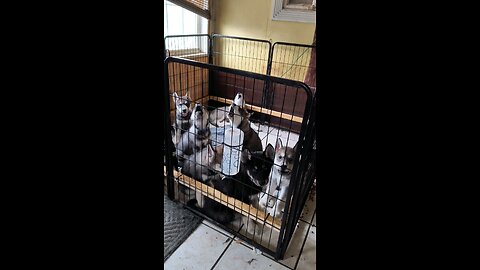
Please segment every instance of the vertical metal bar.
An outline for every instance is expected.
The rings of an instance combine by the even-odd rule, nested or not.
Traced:
[[[307,151],[307,147],[304,147],[306,142],[310,136],[310,131],[311,123],[308,123],[305,138],[307,139],[300,141],[299,139],[297,147],[301,147],[298,149],[302,154],[302,149],[305,149],[307,155],[303,154],[301,155],[302,159],[302,162],[299,162],[299,169],[300,174],[298,174],[296,180],[295,178],[296,183],[290,183],[295,185],[293,187],[294,190],[292,194],[293,197],[290,212],[289,219],[287,223],[287,227],[284,239],[284,243],[288,243],[283,245],[281,253],[284,253],[296,226],[299,217],[303,209],[301,207],[304,203],[306,199],[308,194],[304,194],[302,191],[302,185],[304,181],[303,177],[305,168],[308,164],[309,157],[310,151]],[[309,110],[308,111],[309,118],[311,114],[310,108],[305,108],[305,111]],[[297,87],[297,96],[299,90]],[[303,121],[307,121],[306,119]]]
[[[167,175],[167,189],[168,197],[172,200],[174,200],[174,189],[173,176],[172,155],[171,157],[172,149],[172,143],[171,136],[169,131],[171,126],[170,115],[170,107],[169,84],[169,80],[164,80],[164,88],[165,108],[165,115],[167,116],[165,120],[166,126],[168,127],[168,131],[166,135],[166,147]],[[165,61],[164,77],[168,79],[169,61],[170,58]]]
[[[302,86],[302,88],[309,90],[304,92],[308,95],[307,96],[306,103],[301,130],[299,137],[299,142],[304,142],[307,130],[307,120],[310,116],[312,99],[311,92],[308,86],[300,83],[298,87]],[[288,216],[289,224],[287,224],[287,215],[290,215],[290,201],[295,198],[292,198],[297,185],[292,185],[290,184],[285,207],[284,214],[284,218],[282,221],[282,229],[288,229],[288,235],[290,235],[290,231],[296,226],[292,223],[296,220]],[[302,154],[304,156],[308,154],[308,149],[304,143],[302,143],[296,147],[300,147],[295,154],[295,158],[294,167],[292,173],[291,179],[298,179],[301,172],[300,170],[299,158]],[[283,246],[281,242],[283,239],[285,230],[281,230],[279,237],[279,242],[277,246],[276,258],[279,259],[284,256],[288,243],[287,241],[283,242]],[[278,247],[282,247],[279,249]]]
[[[269,80],[263,82],[266,84],[264,84],[263,97],[264,95],[262,107],[270,109],[272,108],[273,103],[270,92],[272,91],[271,88],[271,83]],[[272,45],[270,41],[268,41],[268,49],[267,64],[266,75],[270,75],[271,63],[271,61]],[[271,121],[270,117],[267,117],[268,118],[264,120],[266,121]]]
[[[213,78],[214,72],[209,69],[208,70],[208,95],[216,95],[213,84],[214,84],[214,80]],[[207,41],[208,39],[209,54],[209,58],[208,60],[210,64],[214,64],[214,60],[213,56],[214,50],[214,38],[209,36],[208,37]]]

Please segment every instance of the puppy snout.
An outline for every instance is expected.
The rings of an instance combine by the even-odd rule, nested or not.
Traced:
[[[240,92],[238,95],[239,98],[242,98],[242,94]]]
[[[196,107],[195,111],[198,112],[202,112],[202,110],[201,105],[197,104]]]
[[[287,170],[287,165],[282,165],[281,168],[282,172],[283,171]]]
[[[185,108],[181,111],[184,113],[188,112],[187,111]]]

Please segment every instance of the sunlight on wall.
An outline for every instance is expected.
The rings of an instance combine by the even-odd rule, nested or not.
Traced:
[[[290,22],[284,21],[272,21],[273,4],[273,0],[244,0],[240,1],[236,0],[222,0],[220,1],[215,1],[215,19],[213,23],[213,32],[221,34],[255,38],[270,40],[273,42],[281,41],[295,43],[308,44],[312,44],[315,28],[315,24],[309,23]]]
[[[219,34],[269,40],[272,42],[285,42],[305,44],[312,44],[315,30],[315,24],[272,20],[273,0],[242,0],[241,2],[236,0],[222,0],[220,1],[215,1],[215,8],[212,32]],[[225,42],[219,41],[218,43],[225,55],[218,55],[216,63],[220,65],[254,72],[261,73],[265,73],[267,63],[268,53],[264,54],[258,46],[252,44],[242,45],[238,48]],[[311,49],[307,48],[289,48],[277,45],[275,49],[276,53],[273,59],[271,75],[291,79],[303,81],[305,77],[306,72],[309,62]],[[233,49],[238,56],[232,55]]]

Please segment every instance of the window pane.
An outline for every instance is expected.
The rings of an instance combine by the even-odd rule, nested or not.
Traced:
[[[168,1],[164,0],[164,35],[174,35],[197,34],[207,34],[208,30],[208,20],[189,11]]]

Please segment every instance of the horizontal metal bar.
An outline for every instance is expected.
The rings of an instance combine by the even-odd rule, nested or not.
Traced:
[[[165,65],[171,62],[182,63],[188,65],[209,69],[211,71],[216,71],[239,75],[257,79],[265,81],[270,81],[276,83],[282,84],[287,86],[291,86],[300,88],[304,90],[307,96],[307,100],[311,100],[313,95],[311,90],[309,86],[302,82],[273,76],[256,73],[230,68],[209,64],[190,60],[181,58],[173,57],[168,57],[165,61]]]
[[[187,34],[183,35],[171,35],[165,36],[164,40],[165,39],[170,38],[183,37],[187,37],[204,36],[209,37],[209,35],[207,34]]]
[[[314,48],[317,46],[305,44],[300,44],[284,42],[275,42],[273,45],[273,46],[278,45],[297,46],[295,47],[307,47]]]
[[[226,38],[242,40],[253,41],[261,42],[266,43],[270,43],[271,45],[271,42],[267,40],[256,39],[241,37],[233,36],[229,36],[218,34],[213,34],[212,36],[212,40],[214,38]]]

